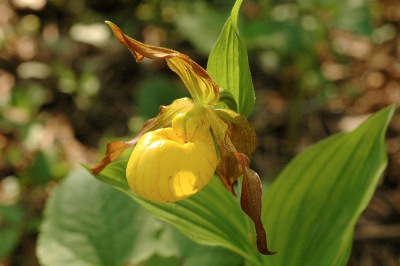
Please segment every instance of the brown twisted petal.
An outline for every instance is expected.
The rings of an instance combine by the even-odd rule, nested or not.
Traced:
[[[200,66],[186,55],[170,49],[154,46],[144,44],[124,34],[120,28],[111,22],[107,21],[106,22],[111,28],[116,38],[130,50],[135,56],[137,62],[141,62],[144,58],[155,59],[163,59],[167,61],[169,67],[178,74],[186,86],[194,100],[202,104],[215,105],[219,99],[219,90],[217,85],[211,78],[207,72]]]

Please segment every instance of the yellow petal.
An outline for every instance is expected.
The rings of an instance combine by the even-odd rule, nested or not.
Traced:
[[[132,190],[136,193],[149,200],[162,203],[179,201],[188,197],[194,194],[204,187],[211,179],[214,173],[217,163],[217,157],[212,136],[210,132],[192,142],[185,143],[181,138],[179,138],[172,128],[165,128],[150,132],[145,134],[140,140],[132,153],[128,163],[126,171],[128,183]]]

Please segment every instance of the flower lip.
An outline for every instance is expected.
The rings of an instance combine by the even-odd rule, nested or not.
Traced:
[[[129,160],[126,172],[128,183],[132,190],[143,197],[154,202],[172,202],[184,199],[194,194],[205,186],[211,179],[214,173],[217,163],[217,157],[212,137],[210,132],[202,138],[198,138],[192,142],[184,143],[177,136],[172,128],[163,128],[145,134],[138,143],[133,151]]]

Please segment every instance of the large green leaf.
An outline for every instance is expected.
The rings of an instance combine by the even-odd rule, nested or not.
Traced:
[[[213,265],[239,265],[242,261],[241,257],[223,248],[201,246],[191,241],[176,230],[155,218],[124,194],[97,180],[87,171],[82,168],[74,171],[64,180],[52,194],[46,206],[44,223],[42,225],[38,245],[38,256],[42,265],[75,265],[79,266],[92,265],[100,266],[125,265],[177,265],[193,266],[205,265],[203,263],[218,261],[219,263]]]
[[[231,16],[229,17],[224,26],[220,36],[215,45],[209,57],[207,67],[208,72],[219,87],[229,91],[233,96],[237,105],[237,110],[233,110],[245,116],[249,116],[254,107],[255,95],[250,72],[246,47],[239,35],[237,26],[238,14],[242,1],[243,0],[237,0],[232,10]]]
[[[155,216],[160,219],[169,223],[194,241],[203,245],[221,246],[238,254],[250,262],[257,263],[257,251],[254,228],[250,220],[241,210],[238,200],[227,191],[219,179],[215,176],[206,187],[192,197],[178,202],[165,204],[159,204],[148,201],[138,196],[131,191],[127,183],[125,175],[126,163],[122,162],[115,162],[108,166],[99,174],[96,177],[122,191],[128,195]]]
[[[137,263],[146,259],[154,253],[159,233],[162,228],[161,223],[154,218],[148,215],[145,211],[123,194],[104,184],[94,179],[85,169],[81,168],[71,173],[69,177],[57,188],[47,203],[44,222],[41,227],[41,231],[38,243],[38,257],[43,265],[111,265],[121,265],[125,262]]]
[[[360,214],[370,201],[379,179],[387,163],[384,136],[387,126],[394,111],[393,105],[377,113],[352,132],[338,134],[316,144],[297,156],[285,169],[270,188],[263,203],[264,209],[263,216],[265,224],[268,229],[271,248],[278,251],[278,255],[264,258],[265,264],[278,266],[289,265],[316,265],[333,266],[346,265],[351,248],[354,226]]]

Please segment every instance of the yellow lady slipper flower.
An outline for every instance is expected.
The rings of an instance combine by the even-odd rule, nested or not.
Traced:
[[[257,173],[249,168],[250,159],[255,150],[257,141],[254,129],[249,123],[245,117],[229,109],[216,109],[215,105],[221,100],[218,86],[205,70],[187,56],[176,51],[160,47],[146,45],[126,35],[114,24],[110,22],[105,22],[110,26],[118,40],[128,48],[135,56],[137,63],[145,58],[154,59],[164,59],[171,70],[178,74],[190,93],[192,100],[187,98],[178,99],[168,106],[162,106],[158,115],[154,118],[147,121],[137,136],[129,142],[112,142],[107,145],[106,157],[91,171],[96,174],[118,157],[121,153],[132,145],[136,145],[129,159],[126,171],[128,184],[133,191],[148,200],[161,203],[178,201],[193,195],[205,186],[213,176],[215,172],[229,191],[235,194],[233,186],[239,177],[243,176],[240,199],[242,210],[253,220],[257,235],[257,246],[259,251],[264,254],[274,254],[275,252],[268,250],[265,231],[261,219],[261,200],[262,192],[260,179]],[[214,140],[217,144],[220,157],[218,160]]]
[[[172,121],[172,128],[164,128],[149,132],[143,135],[140,139],[130,157],[126,171],[128,183],[131,189],[136,193],[149,200],[162,203],[178,201],[186,198],[194,194],[205,186],[212,179],[217,163],[217,156],[214,144],[210,130],[210,126],[204,114],[204,111],[194,110],[202,107],[194,106],[192,110],[184,114],[179,114],[174,117]]]

